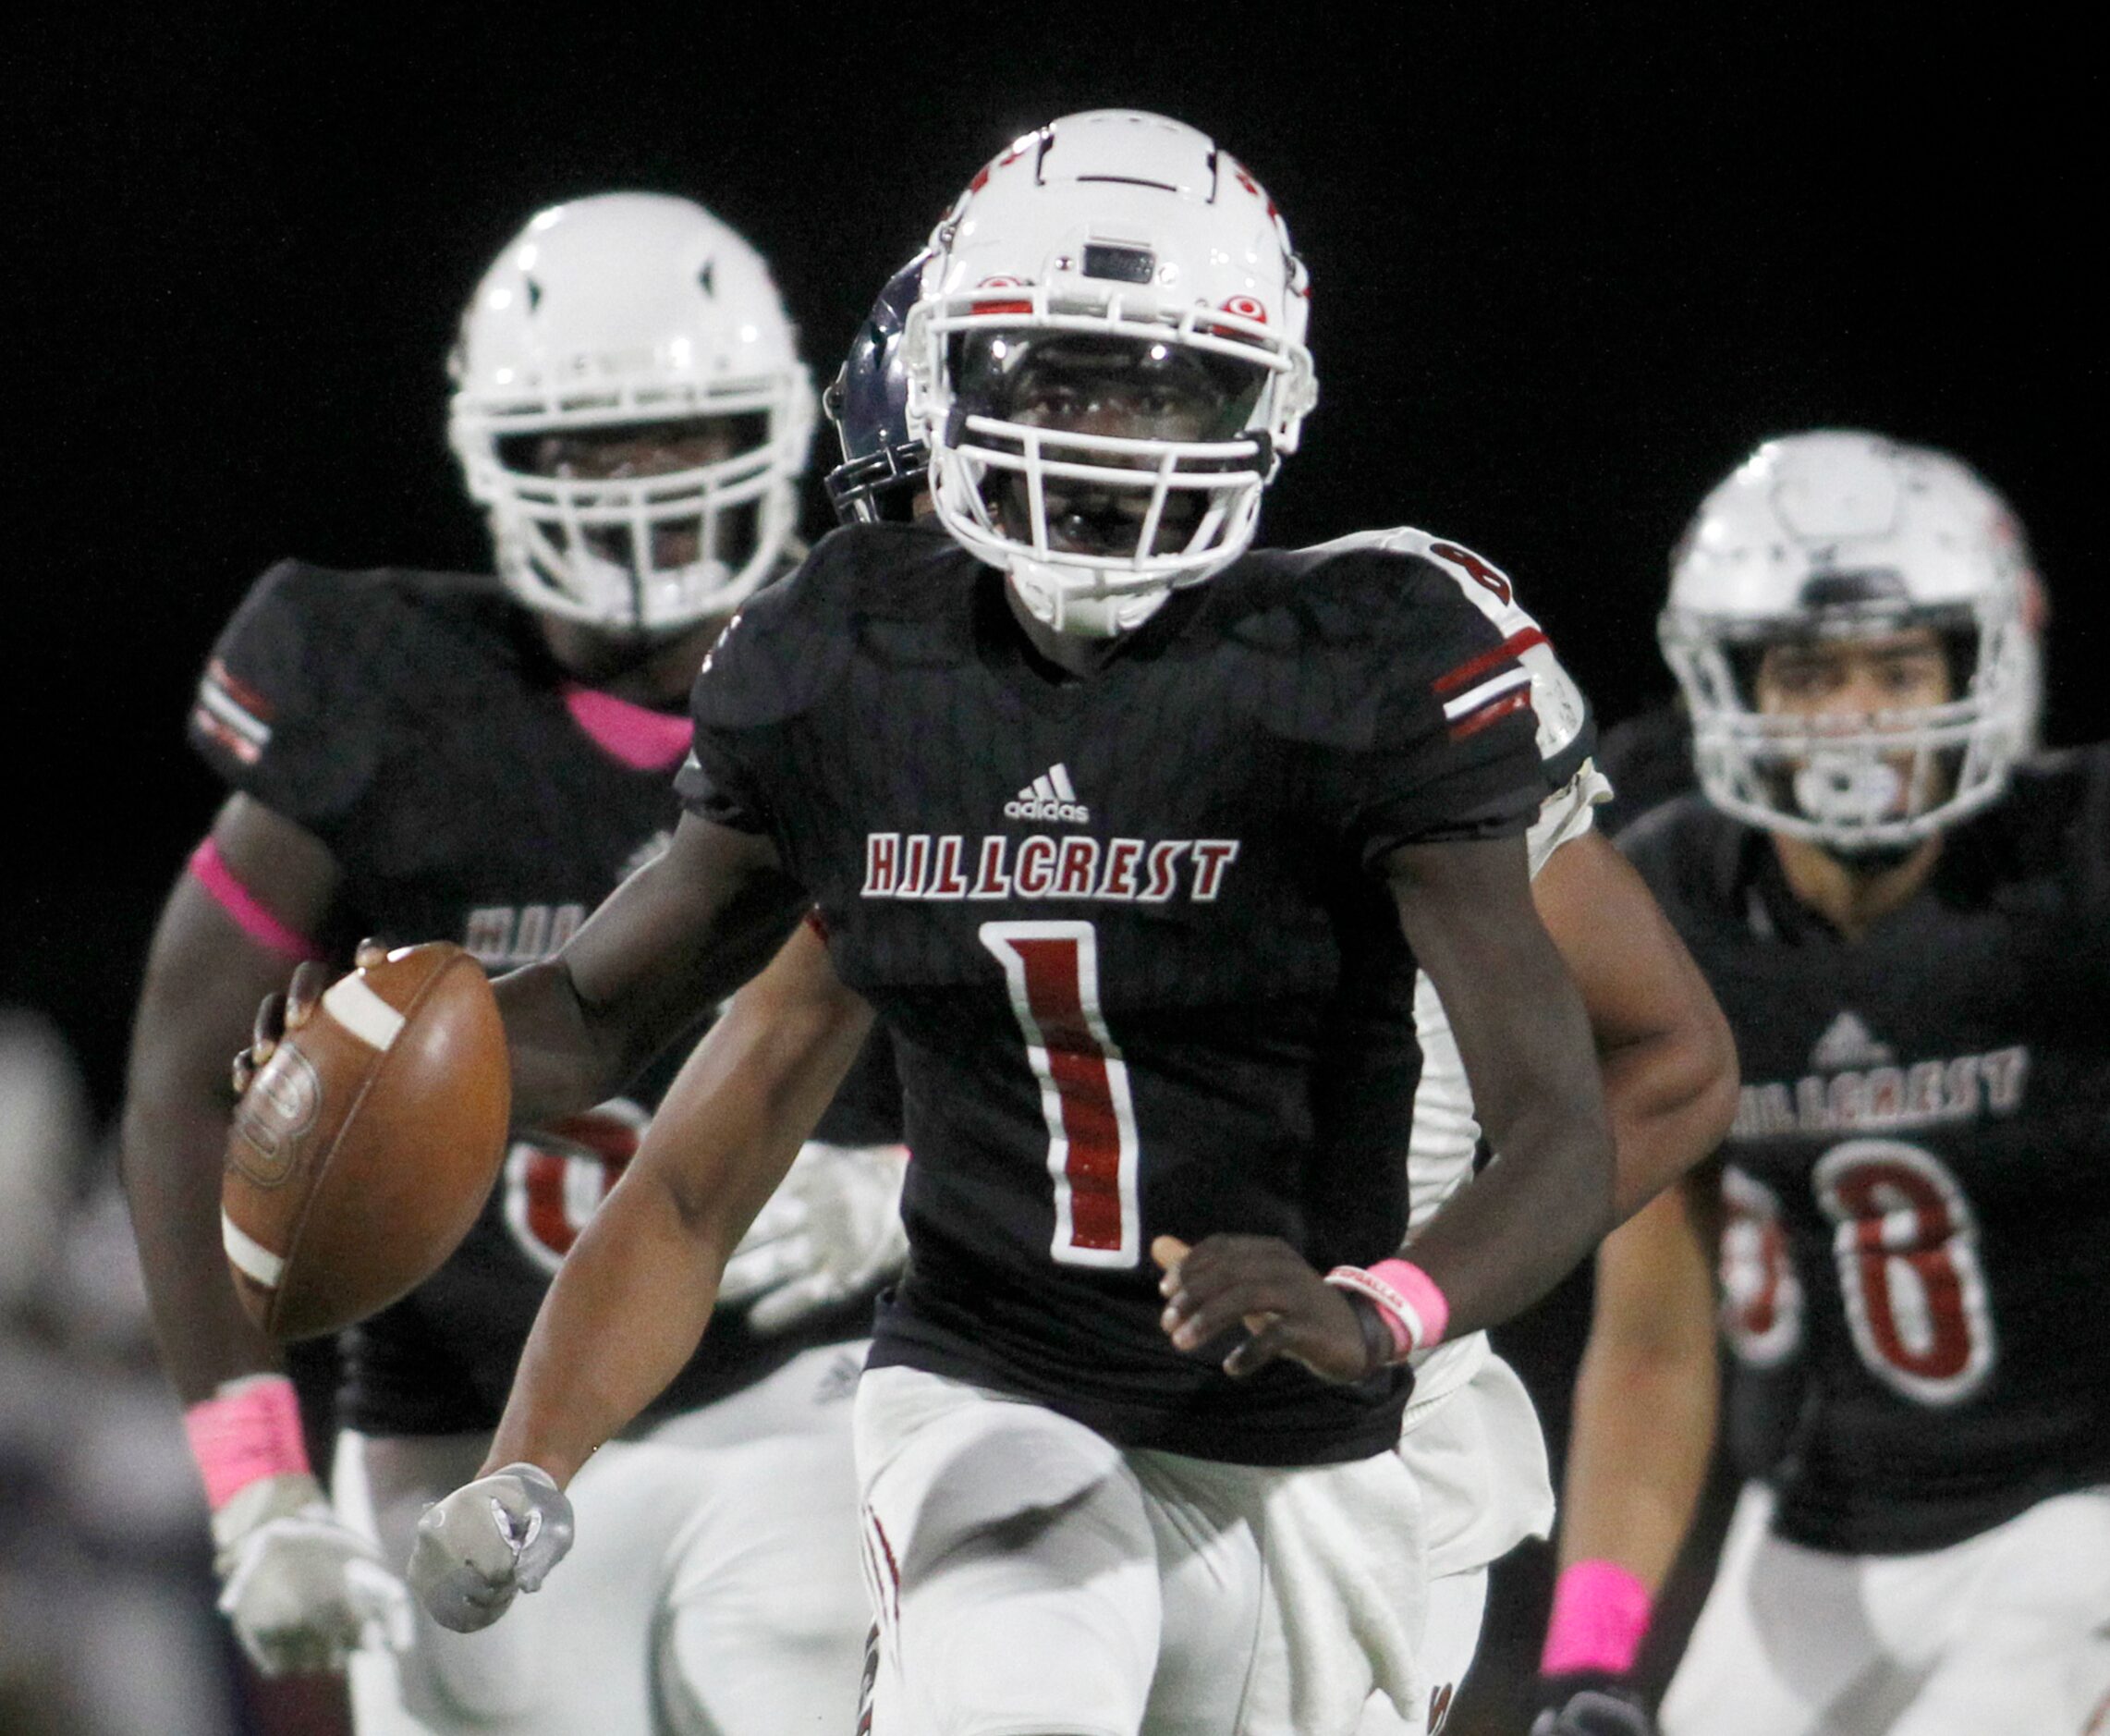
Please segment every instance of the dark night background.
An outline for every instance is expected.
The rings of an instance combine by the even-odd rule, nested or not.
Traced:
[[[484,546],[444,444],[444,359],[461,301],[491,254],[539,205],[588,191],[639,187],[695,196],[747,234],[773,263],[820,377],[831,372],[872,293],[984,158],[1052,115],[1104,104],[1161,108],[1214,133],[1270,187],[1311,268],[1322,406],[1270,499],[1262,538],[1289,544],[1404,521],[1470,542],[1508,568],[1609,720],[1668,689],[1652,638],[1667,549],[1701,493],[1761,437],[1820,423],[1852,422],[1955,448],[2009,495],[2032,535],[2058,617],[2051,649],[2052,740],[2110,734],[2099,576],[2103,282],[2085,260],[2104,210],[2101,62],[2035,8],[1490,4],[1347,12],[1323,6],[693,8],[668,14],[207,6],[129,25],[88,6],[17,27],[14,64],[16,346],[18,532],[11,596],[15,783],[1,997],[52,1009],[79,1045],[99,1107],[112,1106],[138,967],[159,900],[218,794],[181,741],[187,694],[207,646],[255,573],[285,553],[332,564],[477,565]]]

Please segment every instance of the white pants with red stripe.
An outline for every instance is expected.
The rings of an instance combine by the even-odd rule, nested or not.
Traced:
[[[1949,1548],[1906,1556],[1852,1557],[1809,1549],[1772,1534],[1770,1492],[1754,1484],[1742,1493],[1713,1588],[1662,1709],[1665,1736],[2075,1736],[2110,1729],[2110,1488],[2050,1498],[2007,1522]]]
[[[857,1501],[850,1449],[850,1395],[863,1344],[811,1351],[749,1391],[663,1425],[650,1439],[605,1446],[571,1484],[577,1544],[536,1595],[521,1597],[492,1628],[467,1636],[445,1632],[419,1611],[415,1645],[403,1657],[361,1652],[350,1669],[356,1729],[365,1736],[848,1736],[871,1615],[857,1562]],[[340,1513],[402,1563],[422,1508],[474,1475],[489,1444],[482,1435],[369,1440],[348,1434],[339,1441],[335,1490]]]

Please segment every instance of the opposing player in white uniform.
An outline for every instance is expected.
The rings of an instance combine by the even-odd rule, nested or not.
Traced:
[[[848,1403],[877,1278],[898,1254],[898,1092],[886,1067],[861,1101],[844,1101],[735,1264],[737,1304],[650,1417],[650,1437],[610,1444],[574,1488],[587,1528],[584,1570],[495,1633],[456,1635],[414,1614],[397,1577],[420,1511],[480,1463],[533,1311],[566,1251],[635,1146],[656,1081],[565,1125],[519,1135],[482,1218],[439,1275],[348,1338],[334,1514],[307,1466],[287,1380],[237,1305],[218,1242],[218,1179],[227,1108],[224,1064],[289,956],[348,960],[358,935],[454,938],[495,971],[545,956],[626,875],[662,849],[679,814],[670,778],[689,740],[681,702],[728,613],[795,557],[796,492],[812,424],[811,386],[766,266],[742,238],[686,200],[613,193],[545,210],[508,244],[477,289],[463,321],[451,431],[472,496],[488,510],[499,576],[274,568],[226,629],[201,686],[191,735],[231,794],[163,917],[139,1018],[125,1127],[125,1168],[168,1366],[187,1405],[212,1506],[227,1614],[265,1669],[334,1667],[365,1636],[392,1644],[350,1659],[360,1732],[759,1736],[848,1724],[865,1620],[855,1556]]]
[[[1728,1361],[1726,1444],[1746,1484],[1708,1600],[1661,1709],[1668,1736],[2081,1736],[2110,1718],[2110,1344],[2089,1301],[2103,1286],[2110,1227],[2110,749],[2023,759],[2036,703],[2024,617],[2028,551],[2006,504],[1955,458],[1858,432],[1823,431],[1767,443],[1707,497],[1677,555],[1661,637],[1689,704],[1701,791],[1650,813],[1622,840],[1718,993],[1739,1044],[1745,1084],[1721,1162],[1662,1198],[1603,1248],[1597,1314],[1579,1390],[1542,1736],[1625,1736],[1649,1728],[1629,1674],[1651,1601],[1693,1510],[1716,1424],[1714,1275],[1718,1261]]]

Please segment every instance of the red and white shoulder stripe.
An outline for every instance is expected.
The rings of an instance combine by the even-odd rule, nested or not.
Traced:
[[[1419,556],[1453,580],[1460,591],[1503,635],[1502,643],[1446,672],[1434,685],[1453,738],[1463,739],[1528,703],[1534,714],[1541,758],[1555,764],[1577,743],[1588,726],[1589,708],[1579,686],[1563,667],[1546,633],[1517,599],[1513,582],[1499,568],[1468,548],[1415,528],[1404,526],[1353,534],[1321,545],[1327,552],[1367,548]],[[1521,664],[1523,672],[1496,673],[1511,658]]]
[[[199,685],[191,720],[199,730],[246,764],[254,764],[271,741],[273,709],[268,701],[234,675],[219,658],[212,659]]]

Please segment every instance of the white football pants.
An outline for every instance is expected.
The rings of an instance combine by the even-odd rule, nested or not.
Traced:
[[[1356,1736],[1438,1736],[1478,1651],[1491,1565],[1526,1537],[1545,1537],[1552,1527],[1554,1499],[1543,1434],[1534,1407],[1518,1376],[1489,1347],[1482,1334],[1440,1350],[1445,1367],[1425,1369],[1432,1397],[1415,1400],[1407,1412],[1397,1454],[1420,1485],[1428,1542],[1428,1615],[1418,1659],[1426,1691],[1413,1717],[1402,1717],[1384,1696],[1373,1696],[1365,1708]]]
[[[2056,1497],[1978,1536],[1942,1550],[1896,1557],[1851,1557],[1809,1549],[1771,1534],[1771,1492],[1752,1484],[1741,1493],[1713,1588],[1662,1708],[1665,1736],[2084,1736],[2105,1713],[2110,1689],[2110,1488]]]
[[[577,1542],[538,1594],[520,1597],[500,1620],[478,1634],[452,1634],[418,1611],[416,1644],[408,1654],[359,1653],[349,1671],[359,1736],[848,1736],[871,1613],[857,1567],[857,1504],[850,1449],[850,1397],[865,1347],[855,1343],[811,1351],[751,1389],[665,1424],[648,1439],[605,1446],[571,1483]],[[423,1507],[473,1477],[489,1446],[484,1436],[372,1439],[347,1434],[339,1442],[335,1484],[340,1515],[380,1542],[387,1560],[401,1567]]]
[[[1165,1452],[1120,1449],[1086,1427],[1031,1404],[914,1370],[871,1370],[860,1387],[856,1422],[866,1559],[882,1625],[872,1736],[1351,1736],[1373,1688],[1410,1719],[1424,1701],[1417,1657],[1427,1613],[1420,1490],[1407,1466],[1392,1452],[1345,1464],[1282,1469],[1223,1464]]]

